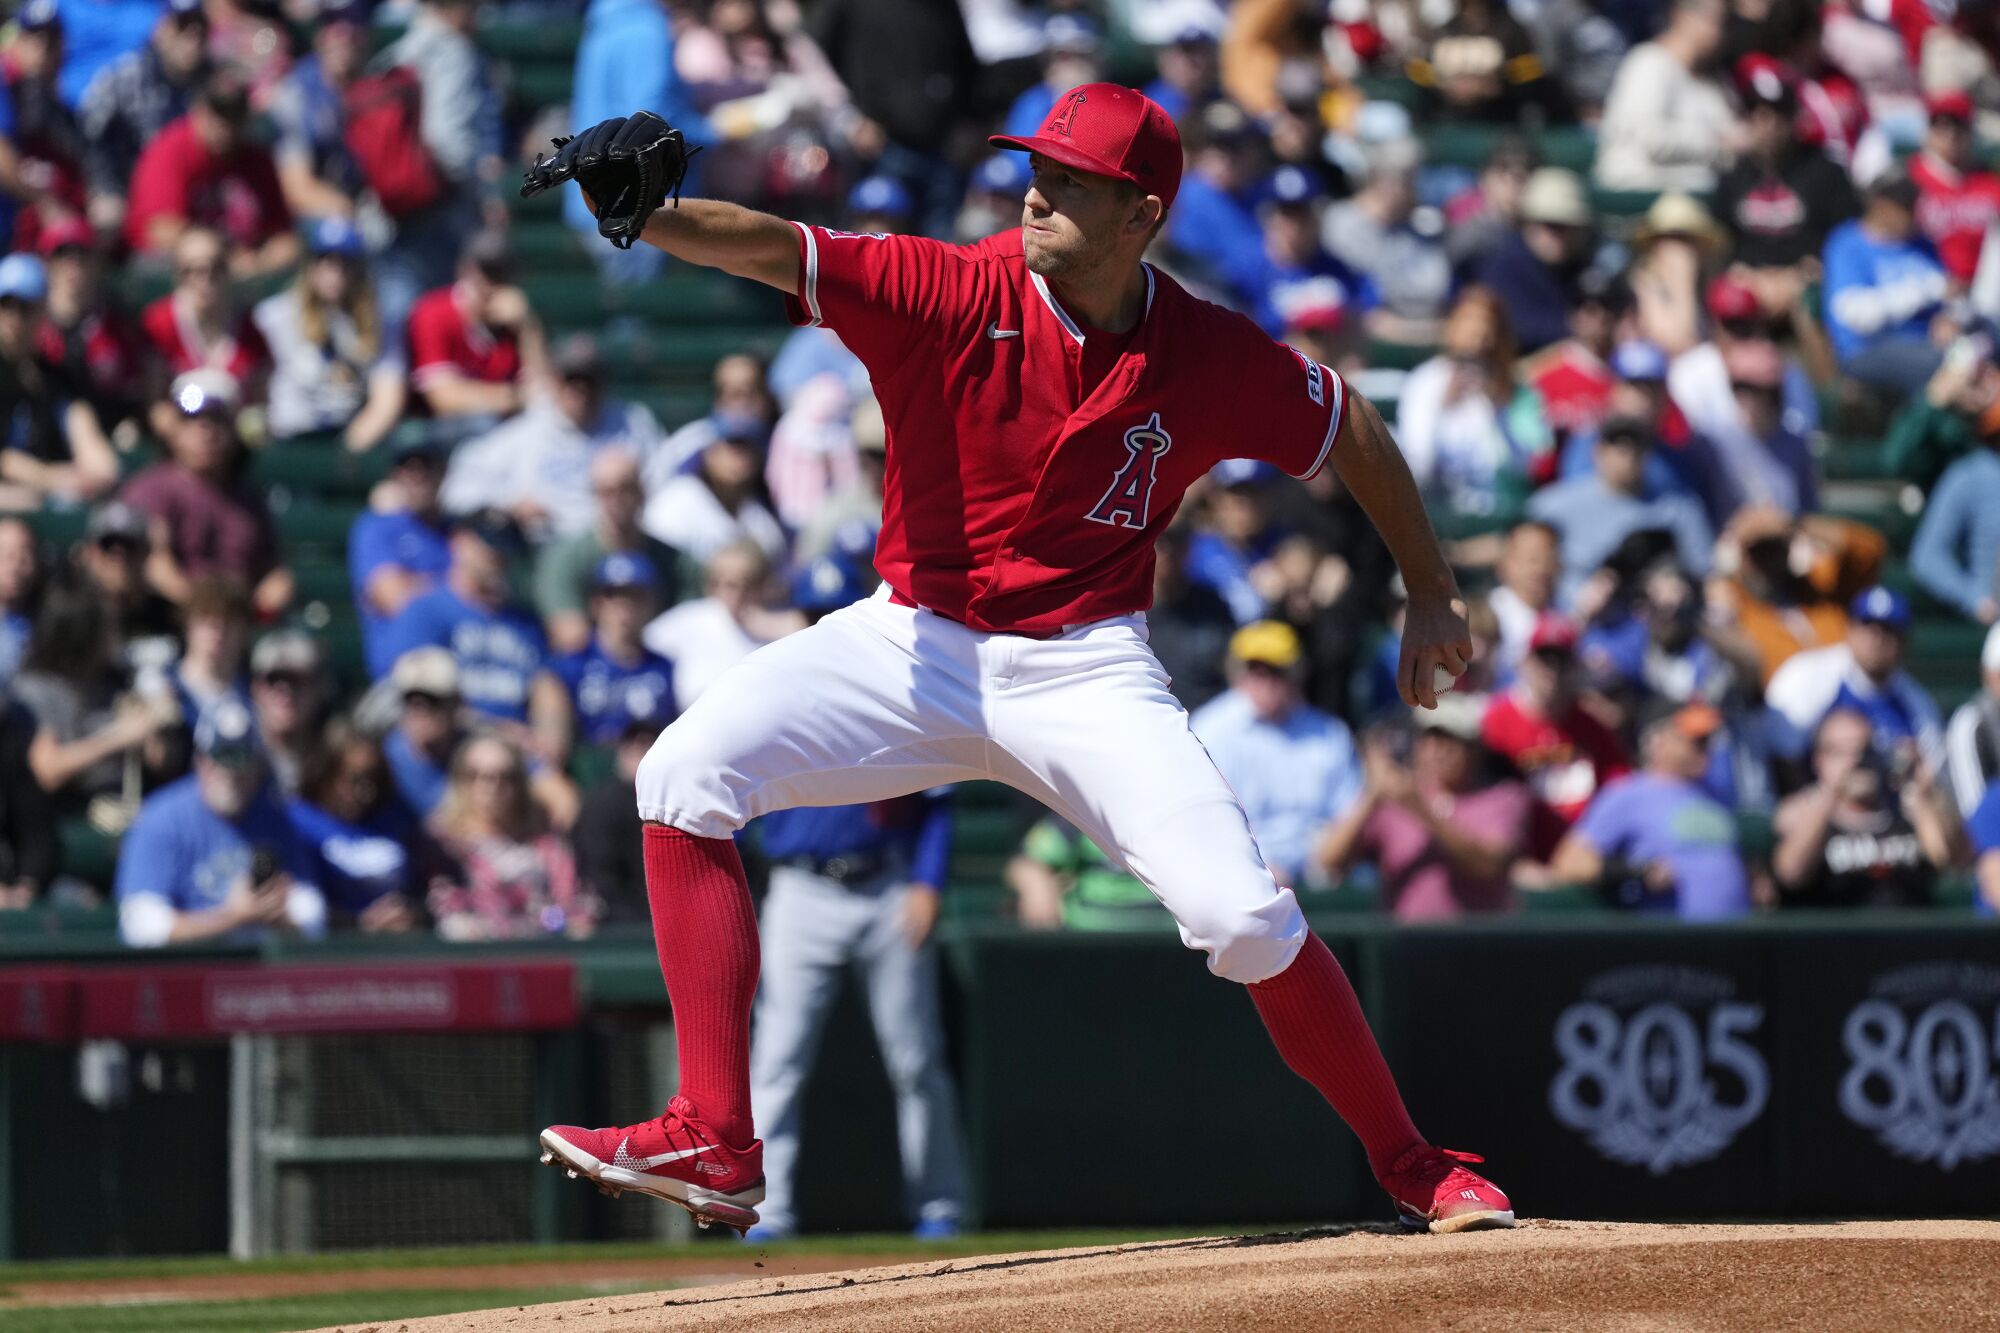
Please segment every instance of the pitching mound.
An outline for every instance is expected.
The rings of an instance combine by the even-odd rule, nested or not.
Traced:
[[[1516,1230],[1451,1237],[1405,1236],[1365,1230],[1186,1240],[960,1259],[413,1320],[377,1326],[385,1333],[638,1333],[693,1329],[906,1333],[913,1330],[1303,1330],[1349,1328],[1763,1330],[1778,1327],[1876,1331],[1894,1328],[2000,1329],[2000,1223],[1936,1222],[1699,1226],[1538,1221]]]

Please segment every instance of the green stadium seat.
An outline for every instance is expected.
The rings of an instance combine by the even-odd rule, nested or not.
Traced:
[[[63,821],[59,828],[63,871],[102,890],[110,890],[116,866],[118,839],[102,832],[86,819],[80,817]]]
[[[297,496],[365,502],[371,488],[387,474],[388,452],[382,448],[358,454],[331,440],[303,438],[272,443],[254,452],[253,475],[260,486],[285,488]]]
[[[51,552],[66,551],[82,539],[88,519],[87,511],[80,509],[52,510],[45,509],[21,515],[44,547]]]
[[[1380,340],[1370,340],[1367,352],[1367,364],[1372,369],[1411,370],[1438,354],[1439,348],[1434,345],[1421,345],[1397,343]]]
[[[329,607],[350,605],[352,598],[352,584],[345,562],[311,555],[293,562],[292,566],[297,584],[296,603],[301,606],[316,602],[328,603]]]
[[[275,514],[286,551],[295,560],[307,549],[316,548],[344,558],[349,530],[365,510],[365,506],[351,503],[338,503],[295,497],[290,504]]]

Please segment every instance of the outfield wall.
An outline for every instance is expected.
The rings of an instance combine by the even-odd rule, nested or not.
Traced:
[[[673,1086],[671,1023],[648,937],[529,949],[445,951],[425,940],[242,953],[55,958],[61,940],[11,941],[0,969],[0,1253],[37,1257],[661,1235],[676,1211],[598,1197],[534,1163],[533,1131],[551,1119],[631,1118]],[[1932,916],[1784,917],[1723,928],[1548,919],[1413,930],[1342,917],[1319,923],[1359,986],[1421,1127],[1444,1145],[1481,1151],[1526,1212],[1571,1217],[1656,1218],[1993,1214],[2000,1196],[2000,925]],[[972,1148],[976,1219],[987,1226],[1252,1224],[1365,1219],[1383,1212],[1358,1150],[1311,1090],[1283,1069],[1241,989],[1216,980],[1169,936],[1038,935],[988,926],[947,935],[948,1019]],[[853,995],[837,1009],[807,1100],[801,1211],[817,1229],[892,1229],[900,1223],[889,1091]]]

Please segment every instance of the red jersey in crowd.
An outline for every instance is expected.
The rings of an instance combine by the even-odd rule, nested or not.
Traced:
[[[412,384],[420,390],[443,371],[455,371],[461,376],[481,382],[508,383],[520,373],[521,357],[518,336],[514,330],[494,330],[468,315],[461,289],[455,285],[427,292],[414,303],[408,322],[408,344]]]
[[[268,345],[247,312],[233,318],[229,333],[214,341],[205,341],[194,319],[186,314],[171,293],[151,303],[142,313],[141,324],[150,347],[165,366],[170,377],[201,368],[226,371],[246,389],[269,372],[272,358]]]
[[[1914,217],[1919,231],[1931,241],[1951,278],[1968,284],[1975,274],[1988,227],[2000,218],[2000,175],[1982,169],[1962,172],[1930,152],[1921,152],[1910,160],[1910,176],[1920,189]]]
[[[63,368],[101,411],[108,404],[128,405],[136,394],[142,373],[144,349],[139,333],[122,313],[107,307],[89,311],[76,324],[65,330],[46,317],[37,331],[37,353],[46,363]]]
[[[1533,355],[1523,370],[1526,381],[1542,398],[1547,423],[1554,432],[1565,435],[1596,430],[1606,415],[1616,377],[1609,365],[1574,339],[1566,339]]]
[[[876,567],[900,597],[983,631],[1052,632],[1066,625],[1144,610],[1151,601],[1155,544],[1189,486],[1224,458],[1253,457],[1303,478],[1325,464],[1344,413],[1345,387],[1337,373],[1275,342],[1245,317],[1196,298],[1148,265],[1145,307],[1136,326],[1123,336],[1086,330],[1027,265],[1018,227],[962,248],[916,236],[860,235],[800,224],[800,285],[787,304],[794,323],[831,327],[870,371],[888,431],[887,476]]]
[[[190,116],[184,116],[168,125],[142,152],[133,173],[125,229],[126,241],[139,252],[152,250],[148,234],[156,218],[181,218],[219,231],[233,247],[255,248],[294,225],[269,151],[249,143],[218,156],[203,143]]]
[[[1530,827],[1530,854],[1545,861],[1563,836],[1606,782],[1629,771],[1629,760],[1616,734],[1574,703],[1561,716],[1551,718],[1529,713],[1511,691],[1492,698],[1482,720],[1482,739],[1491,750],[1512,762],[1526,781],[1536,803]]]

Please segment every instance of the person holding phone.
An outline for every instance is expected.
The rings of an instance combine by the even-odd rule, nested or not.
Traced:
[[[224,698],[204,711],[195,729],[194,772],[148,797],[122,844],[115,882],[121,937],[129,947],[144,948],[219,938],[250,939],[275,930],[313,936],[324,933],[327,915],[312,856],[267,782],[267,769],[250,710],[240,699]]]

